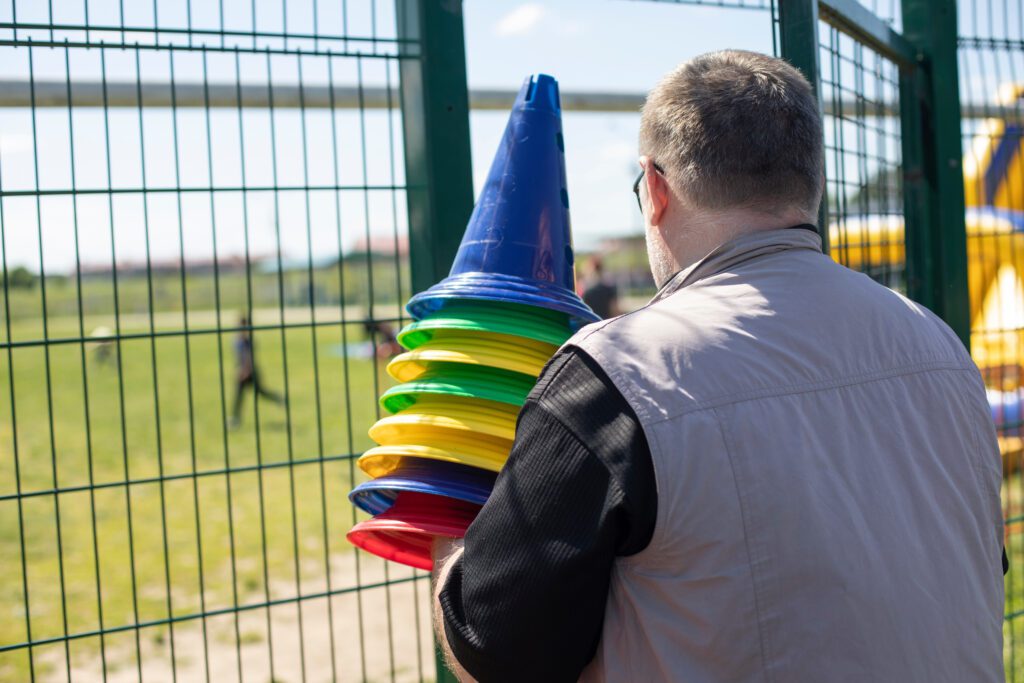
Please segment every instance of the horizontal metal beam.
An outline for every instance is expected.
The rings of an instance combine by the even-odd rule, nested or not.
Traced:
[[[902,67],[907,68],[915,66],[920,59],[920,52],[911,42],[859,2],[855,0],[819,0],[819,15],[821,19]]]
[[[267,85],[210,84],[179,82],[174,85],[176,105],[181,108],[210,107],[218,108],[237,107],[240,92],[242,107],[265,108],[271,106]],[[644,93],[563,92],[559,95],[565,111],[620,113],[638,113],[646,97]],[[107,106],[112,107],[137,107],[139,89],[145,107],[170,107],[172,103],[170,83],[143,82],[140,86],[133,82],[107,82]],[[353,86],[334,86],[333,106],[340,109],[374,109],[399,108],[399,97],[397,90],[374,86],[360,88]],[[837,108],[830,100],[823,103],[825,115],[860,116],[899,116],[898,103],[860,102],[850,99],[841,101]],[[1024,110],[1014,105],[1005,106],[982,103],[962,103],[961,118],[977,119],[994,118],[1024,122]],[[483,89],[469,91],[470,109],[489,111],[509,111],[518,91]],[[0,107],[28,107],[32,105],[32,92],[28,81],[0,79]],[[67,107],[68,101],[66,81],[47,81],[35,82],[35,106],[40,107]],[[102,107],[104,103],[103,84],[98,81],[74,81],[71,85],[71,104],[77,107]],[[298,85],[273,85],[273,104],[275,108],[298,108],[301,104]],[[331,107],[331,89],[325,86],[304,86],[303,91],[304,106],[312,110]]]
[[[369,109],[398,108],[400,100],[397,90],[376,86],[333,86],[333,95],[329,86],[303,86],[301,99],[299,86],[273,84],[273,104],[275,108],[329,108],[364,108]],[[107,81],[105,88],[101,81],[72,81],[70,89],[72,105],[79,107],[103,107],[105,100],[108,107],[138,107],[140,93],[144,106],[159,107],[172,107],[172,91],[170,82]],[[179,107],[237,107],[241,98],[241,107],[270,107],[270,92],[267,85],[211,83],[207,85],[197,82],[179,82],[174,84],[174,103]],[[68,85],[65,81],[39,80],[32,84],[25,80],[0,79],[0,107],[66,107],[68,103]],[[645,98],[645,94],[615,93],[562,92],[561,99],[563,109],[581,111],[638,112]],[[516,90],[484,90],[473,90],[470,94],[470,108],[486,110],[509,110],[517,94]]]

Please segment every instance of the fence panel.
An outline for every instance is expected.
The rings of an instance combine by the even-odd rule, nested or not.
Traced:
[[[346,497],[357,475],[353,458],[365,449],[385,376],[381,361],[410,291],[406,171],[398,86],[403,63],[421,61],[417,40],[401,37],[392,3],[188,3],[109,3],[96,0],[84,3],[14,2],[0,10],[0,73],[9,106],[0,110],[0,239],[4,284],[0,333],[0,534],[0,680],[418,680],[434,678],[425,575],[352,550],[343,537],[357,516]]]
[[[826,196],[831,255],[840,263],[866,273],[878,282],[903,293],[907,291],[903,230],[905,211],[904,207],[901,120],[892,105],[899,102],[900,71],[894,62],[823,21],[820,27],[820,93],[822,100],[831,104],[824,118],[826,161]]]
[[[435,677],[425,575],[352,550],[342,535],[358,517],[345,497],[359,476],[353,460],[368,444],[391,334],[403,323],[402,301],[444,274],[472,204],[460,3],[286,0],[275,3],[115,2],[47,3],[14,0],[0,12],[0,265],[4,276],[0,333],[0,580],[0,680],[421,680]],[[941,309],[951,294],[939,290],[953,267],[929,226],[945,219],[922,183],[930,121],[917,107],[928,86],[900,41],[906,1],[799,0],[822,15],[799,38],[823,104],[828,194],[822,220],[835,259]],[[1012,570],[1007,580],[1006,650],[1008,680],[1024,680],[1020,617],[1024,615],[1020,404],[1024,332],[1024,172],[1021,166],[1024,18],[1019,4],[964,0],[958,6],[968,268],[967,279],[972,349],[995,399],[1006,469],[1003,493]],[[776,51],[793,58],[784,15],[795,0],[678,0],[697,4],[771,12],[777,26]]]
[[[1024,177],[1021,170],[1021,133],[1024,120],[1021,97],[1024,92],[1024,11],[1020,4],[964,0],[959,7],[960,96],[965,115],[962,130],[967,227],[972,353],[981,368],[988,386],[1004,461],[1003,505],[1006,522],[1006,542],[1012,568],[1006,580],[1006,620],[1004,628],[1007,680],[1024,681],[1024,572],[1024,540],[1021,535],[1024,518],[1024,486],[1021,479],[1022,450],[1020,405],[1024,384],[1024,199]]]

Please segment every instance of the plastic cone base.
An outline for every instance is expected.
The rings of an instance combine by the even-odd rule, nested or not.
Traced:
[[[347,539],[353,544],[375,555],[410,566],[429,571],[433,570],[432,548],[433,540],[438,537],[461,538],[479,511],[479,506],[439,496],[403,491],[389,510],[375,517],[357,524],[348,532]]]

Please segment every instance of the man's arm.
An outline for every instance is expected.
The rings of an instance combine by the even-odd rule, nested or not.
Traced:
[[[436,639],[442,651],[444,660],[449,669],[461,683],[474,683],[475,679],[464,669],[455,657],[448,642],[444,629],[442,612],[439,598],[442,587],[446,584],[448,576],[455,565],[456,560],[462,556],[464,549],[464,542],[460,539],[451,539],[439,537],[434,540],[432,552],[434,560],[434,568],[432,576],[432,623]]]
[[[635,553],[647,546],[653,531],[657,493],[649,451],[640,426],[625,400],[591,359],[572,348],[556,357],[545,371],[521,413],[512,452],[497,481],[491,497],[467,532],[464,549],[443,560],[444,547],[437,547],[435,604],[438,639],[452,654],[466,680],[507,681],[575,680],[593,657],[600,638],[613,563],[617,556]]]

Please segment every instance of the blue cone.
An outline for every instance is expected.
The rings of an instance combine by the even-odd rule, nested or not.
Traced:
[[[398,469],[388,475],[365,482],[354,488],[349,495],[350,501],[358,507],[372,515],[380,514],[392,506],[400,492],[407,491],[438,495],[480,505],[485,503],[493,487],[496,473],[458,464],[415,458],[406,458]]]
[[[574,328],[599,319],[575,293],[574,258],[571,239],[558,86],[553,77],[541,73],[525,80],[515,102],[504,135],[469,223],[449,276],[438,284],[412,298],[406,308],[416,320],[440,309],[447,299],[469,299],[497,301],[536,306],[568,313]]]

